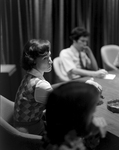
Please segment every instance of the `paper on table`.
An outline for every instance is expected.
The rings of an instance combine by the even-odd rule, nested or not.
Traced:
[[[117,76],[114,74],[108,74],[106,75],[105,75],[104,79],[108,79],[112,80]]]

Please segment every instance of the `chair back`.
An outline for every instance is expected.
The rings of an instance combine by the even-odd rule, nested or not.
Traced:
[[[62,67],[63,65],[60,57],[56,57],[55,59],[54,57],[53,63],[53,67],[56,75],[59,79],[61,83],[62,82],[69,81],[70,80],[67,75],[63,75],[62,71]]]
[[[15,128],[12,126],[13,120],[13,118],[14,104],[15,103],[0,95],[0,136],[0,146],[2,150],[29,150],[30,148],[33,149],[37,149],[37,147],[35,148],[36,145],[41,146],[39,145],[42,138],[42,136],[38,135],[31,134],[27,133],[24,133],[19,131]]]
[[[9,100],[1,95],[0,96],[0,116],[7,122],[12,125],[13,123],[13,118],[14,106],[14,102]]]
[[[117,55],[119,52],[119,46],[115,45],[106,45],[101,48],[101,53],[103,68],[106,69],[108,71],[113,70],[117,70],[117,68],[113,65],[114,61],[115,60]]]

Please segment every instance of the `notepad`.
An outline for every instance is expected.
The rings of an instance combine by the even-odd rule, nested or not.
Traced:
[[[117,76],[114,74],[108,74],[106,75],[105,75],[104,79],[108,79],[112,80]]]

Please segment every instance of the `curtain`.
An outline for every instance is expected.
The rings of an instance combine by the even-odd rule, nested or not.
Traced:
[[[119,1],[117,0],[107,0],[103,2],[104,4],[104,11],[105,9],[104,18],[104,45],[109,44],[114,44],[119,45]]]
[[[21,81],[23,75],[23,71],[20,66],[20,60],[24,44],[31,38],[38,38],[47,39],[51,42],[51,46],[52,58],[53,59],[58,56],[61,50],[68,47],[72,44],[69,38],[70,33],[73,28],[77,26],[82,26],[86,28],[90,33],[89,43],[88,43],[92,50],[100,68],[102,68],[102,63],[101,59],[100,50],[103,45],[112,44],[119,45],[119,27],[118,29],[119,23],[119,4],[118,0],[0,0],[0,5],[2,6],[0,10],[0,41],[0,55],[2,64],[16,64],[19,78],[19,81]],[[45,74],[46,79],[51,83],[55,83],[57,77],[56,77],[53,68],[50,73]]]
[[[90,0],[90,13],[89,17],[90,23],[90,45],[91,49],[92,49],[97,61],[100,68],[102,68],[102,62],[100,52],[101,47],[104,45],[112,44],[119,45],[119,27],[118,29],[119,23],[119,1],[117,0],[99,0],[101,1],[95,0]]]
[[[2,17],[1,36],[1,48],[2,54],[1,63],[4,64],[16,64],[19,78],[19,83],[21,80],[24,72],[21,68],[20,63],[21,56],[24,44],[30,39],[35,38],[48,39],[51,43],[52,37],[52,33],[51,35],[52,27],[51,15],[52,7],[52,0],[5,0],[1,0],[2,2]],[[50,82],[51,78],[51,75],[46,76],[46,77]]]

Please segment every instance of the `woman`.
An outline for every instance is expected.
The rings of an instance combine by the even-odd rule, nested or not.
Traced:
[[[29,41],[28,41],[24,47],[22,59],[22,67],[25,71],[26,69],[26,74],[23,79],[18,89],[15,100],[14,115],[14,126],[19,130],[23,132],[27,132],[33,134],[38,134],[43,135],[45,128],[45,124],[43,120],[43,111],[45,110],[46,100],[47,93],[52,90],[50,83],[45,80],[43,76],[45,72],[50,72],[52,67],[52,64],[50,48],[50,42],[46,40],[41,40],[33,39]]]
[[[84,150],[86,146],[87,147],[92,149],[93,148],[98,145],[100,137],[105,137],[105,131],[106,123],[104,119],[105,118],[95,118],[94,115],[95,110],[100,98],[100,93],[97,88],[93,85],[85,83],[73,81],[69,82],[61,85],[57,88],[52,91],[48,96],[46,107],[47,135],[48,138],[50,143],[49,149],[66,150],[77,150],[75,149]]]

